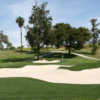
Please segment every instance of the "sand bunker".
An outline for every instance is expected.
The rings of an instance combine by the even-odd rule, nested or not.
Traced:
[[[39,60],[37,61],[33,61],[33,63],[50,63],[48,64],[53,63],[59,63],[61,61],[59,60],[50,61],[46,60]]]
[[[100,84],[100,68],[98,69],[87,70],[81,71],[72,71],[61,69],[58,68],[61,66],[57,65],[40,65],[42,66],[37,65],[37,66],[35,65],[33,66],[27,66],[23,68],[8,68],[0,69],[0,76],[1,78],[16,77],[20,77],[33,78],[42,80],[55,83],[64,83],[79,84]]]

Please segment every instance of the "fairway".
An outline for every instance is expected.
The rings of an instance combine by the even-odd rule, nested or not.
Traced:
[[[100,96],[100,85],[81,85],[65,84],[55,84],[42,81],[34,79],[22,78],[3,78],[5,79],[0,79],[0,100],[99,100]]]

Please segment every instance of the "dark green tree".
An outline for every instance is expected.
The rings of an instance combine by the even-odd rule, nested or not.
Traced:
[[[52,19],[50,15],[49,14],[49,10],[46,9],[47,5],[47,2],[44,3],[40,5],[36,4],[35,4],[32,9],[32,13],[29,19],[29,23],[31,24],[31,27],[26,28],[28,29],[27,36],[26,36],[28,41],[32,48],[34,46],[36,47],[37,59],[39,59],[40,52],[40,48],[44,46],[45,45],[49,45],[50,41],[49,40],[49,36],[51,35],[49,35],[51,32],[51,28],[52,24],[51,23]]]
[[[21,41],[21,52],[23,50],[23,46],[22,39],[22,28],[24,24],[24,18],[20,16],[16,19],[16,22],[18,25],[20,29]]]
[[[57,23],[54,27],[54,35],[55,39],[54,37],[55,42],[55,46],[58,48],[63,45],[63,43],[65,39],[66,29],[67,31],[66,26],[64,23]]]
[[[33,28],[29,28],[28,26],[27,36],[26,34],[26,39],[31,47],[34,53],[35,52],[36,54],[37,46],[36,37],[35,33],[35,29]]]
[[[72,35],[73,35],[72,30],[72,26],[71,28],[70,24],[59,23],[54,26],[55,38],[55,44],[57,48],[62,47],[60,46],[65,46],[68,50],[69,54],[68,52],[69,56],[71,52],[71,48],[73,39],[71,38],[73,38]]]
[[[0,50],[3,50],[4,48],[4,44],[8,47],[6,48],[10,47],[8,48],[12,47],[12,44],[9,42],[7,34],[6,36],[3,31],[0,31]],[[9,44],[10,44],[10,45],[9,46]]]
[[[91,36],[89,30],[88,29],[83,27],[77,28],[70,27],[72,26],[69,24],[59,23],[54,26],[56,42],[55,44],[58,48],[63,45],[64,45],[67,50],[68,48],[68,53],[70,57],[72,49],[79,49],[83,48],[84,43],[89,40]]]
[[[65,38],[65,42],[67,49],[68,47],[68,51],[69,57],[71,54],[72,49],[82,49],[83,48],[85,43],[90,40],[91,36],[91,35],[88,29],[83,27],[78,27],[80,28],[73,28],[67,29]]]
[[[97,19],[91,19],[91,22],[90,20],[92,27],[92,29],[91,30],[93,39],[92,42],[92,54],[96,54],[97,46],[98,37],[100,32],[98,29],[98,27],[100,24],[100,23],[97,23]]]

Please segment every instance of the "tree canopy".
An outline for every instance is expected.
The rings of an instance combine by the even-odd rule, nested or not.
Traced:
[[[55,43],[57,47],[59,47],[63,45],[68,49],[69,53],[69,56],[71,54],[71,50],[72,48],[77,49],[81,49],[86,41],[89,41],[90,37],[91,39],[91,34],[88,29],[84,27],[74,28],[69,24],[59,23],[57,23],[54,27],[55,33],[56,43]]]
[[[47,5],[47,2],[44,3],[40,5],[36,4],[35,4],[32,9],[32,13],[29,19],[29,23],[33,26],[31,28],[29,25],[27,35],[26,37],[30,45],[33,46],[33,45],[35,46],[37,50],[36,49],[37,53],[37,59],[39,59],[40,50],[41,46],[46,45],[48,45],[50,41],[49,40],[49,36],[50,36],[49,34],[51,33],[52,19],[50,15],[49,14],[49,10],[46,9]]]
[[[12,47],[12,44],[9,42],[8,37],[6,34],[5,36],[3,31],[0,31],[0,50],[3,50],[4,48],[4,43],[6,45],[6,49],[7,47],[8,49]]]
[[[97,43],[100,31],[98,28],[98,27],[100,24],[100,23],[97,23],[97,19],[94,18],[90,20],[92,28],[91,30],[92,34],[92,39],[93,37],[92,42],[92,54],[96,54],[97,47]]]

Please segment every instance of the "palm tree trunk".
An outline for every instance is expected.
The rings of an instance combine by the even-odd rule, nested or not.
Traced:
[[[21,36],[21,51],[23,51],[23,47],[22,40],[22,28],[20,28]]]

